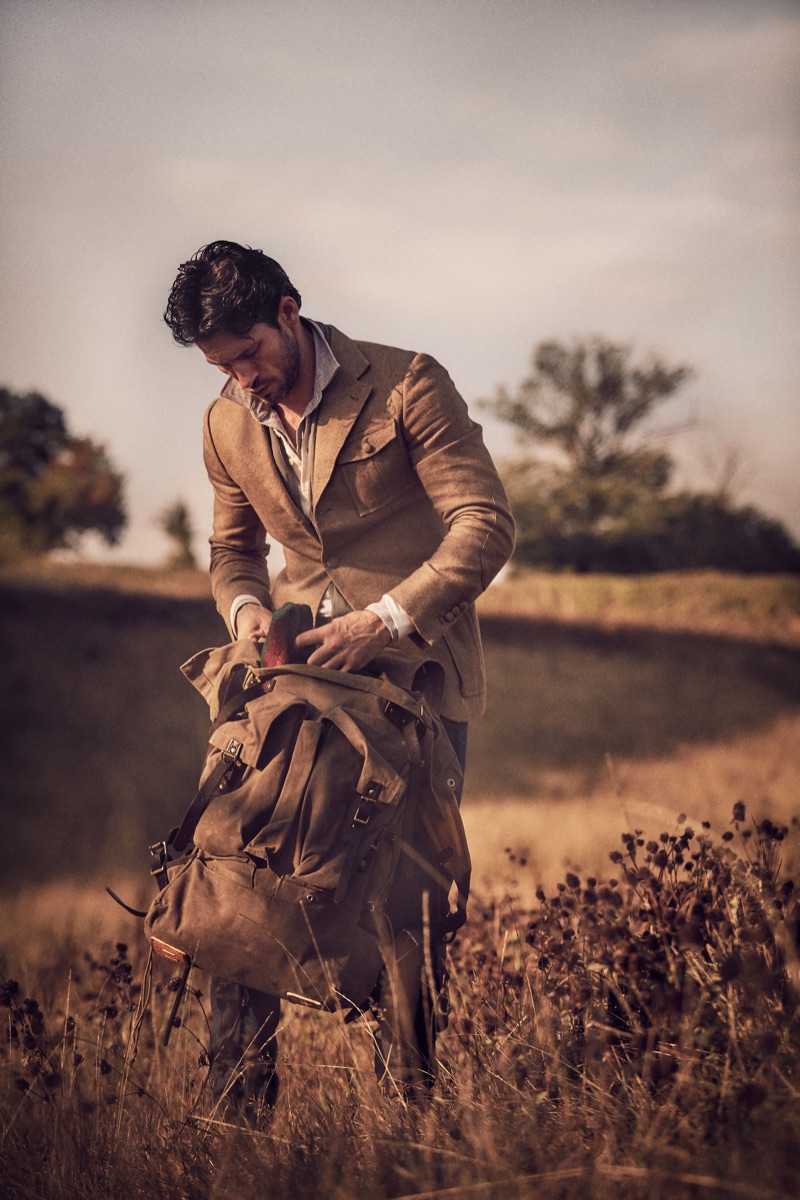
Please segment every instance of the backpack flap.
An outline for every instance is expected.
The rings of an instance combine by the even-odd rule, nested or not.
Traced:
[[[247,638],[216,648],[203,649],[183,664],[180,669],[183,674],[201,694],[208,704],[213,722],[229,697],[246,685],[243,681],[250,671],[260,667],[260,650],[256,644]]]
[[[406,782],[367,738],[364,731],[348,712],[340,707],[325,714],[325,720],[336,726],[363,760],[363,765],[357,786],[358,795],[364,797],[377,785],[377,792],[373,798],[378,802],[385,805],[396,805],[406,790]],[[401,734],[398,741],[405,742]]]
[[[240,718],[227,721],[213,730],[210,737],[210,747],[203,779],[214,771],[219,760],[228,754],[231,742],[239,743],[238,768],[226,778],[224,788],[215,795],[198,822],[194,838],[195,843],[209,853],[226,854],[246,846],[263,827],[273,820],[285,780],[295,760],[294,750],[298,731],[310,724],[308,706],[294,696],[282,697],[262,694],[248,704]]]
[[[254,859],[268,862],[272,870],[336,894],[339,899],[377,832],[390,823],[407,787],[406,781],[368,740],[355,720],[343,709],[332,709],[322,718],[305,720],[296,736],[290,765],[269,817],[245,846],[245,854]]]
[[[275,697],[261,693],[243,704],[240,715],[212,728],[209,737],[209,745],[223,753],[232,737],[241,743],[239,758],[249,767],[258,767],[264,745],[275,725],[290,709],[295,709],[301,719],[308,714],[308,706],[295,696]]]

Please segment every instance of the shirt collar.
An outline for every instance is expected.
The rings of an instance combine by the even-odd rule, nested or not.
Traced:
[[[302,318],[304,324],[312,330],[315,352],[315,373],[312,397],[301,419],[302,422],[320,405],[325,388],[329,385],[339,367],[339,363],[322,331],[320,324],[307,318]],[[243,407],[247,408],[255,420],[262,425],[283,429],[279,416],[268,402],[246,391],[230,379],[223,389],[222,395]]]

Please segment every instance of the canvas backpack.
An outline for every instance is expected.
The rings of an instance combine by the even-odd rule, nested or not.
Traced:
[[[470,867],[465,835],[454,793],[461,776],[455,754],[432,705],[441,686],[440,665],[387,650],[364,675],[296,664],[264,667],[254,643],[242,641],[196,655],[181,669],[209,703],[213,724],[198,793],[179,827],[152,848],[160,891],[147,912],[144,928],[155,952],[267,993],[321,1009],[363,1008],[382,968],[391,964],[398,932],[389,901],[398,866],[404,856],[422,870],[432,895],[446,900],[432,905],[429,936],[448,940],[465,919]]]

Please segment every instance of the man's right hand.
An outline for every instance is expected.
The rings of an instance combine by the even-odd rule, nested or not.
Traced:
[[[248,639],[254,641],[262,641],[268,634],[272,618],[272,612],[259,604],[247,603],[241,607],[236,615],[236,639]]]

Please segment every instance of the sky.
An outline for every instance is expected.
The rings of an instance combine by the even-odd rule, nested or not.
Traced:
[[[114,558],[157,563],[170,552],[157,515],[180,496],[190,505],[200,557],[210,529],[211,497],[201,458],[201,419],[221,380],[197,350],[176,347],[161,317],[177,266],[207,242],[223,237],[261,248],[282,263],[303,297],[303,311],[355,337],[430,352],[446,365],[500,460],[517,452],[508,431],[476,405],[501,383],[512,388],[529,373],[531,350],[541,340],[601,335],[694,369],[693,379],[664,409],[664,426],[674,430],[680,482],[713,485],[731,452],[738,460],[739,501],[756,504],[800,536],[800,5],[777,0],[225,0],[5,0],[0,8],[0,264],[0,385],[41,392],[65,410],[71,431],[102,443],[125,477],[130,526]]]

